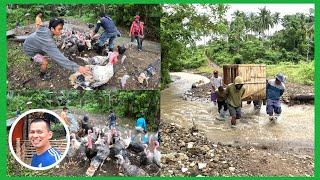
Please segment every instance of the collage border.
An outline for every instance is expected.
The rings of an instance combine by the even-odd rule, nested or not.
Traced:
[[[7,54],[5,32],[6,34],[6,4],[73,4],[168,4],[181,3],[179,4],[188,3],[209,3],[216,4],[214,3],[233,4],[244,4],[248,3],[253,4],[287,4],[309,4],[311,3],[315,5],[315,34],[319,31],[320,19],[320,1],[310,0],[237,0],[138,0],[115,0],[111,1],[93,0],[41,0],[2,0],[0,3],[0,19],[3,20],[1,24],[0,33],[1,38],[0,39],[0,96],[0,107],[0,147],[1,151],[0,160],[0,176],[1,180],[21,180],[27,178],[43,180],[58,179],[66,179],[70,177],[10,177],[6,176],[6,152],[7,148],[6,129],[6,90],[6,83],[7,85],[6,75],[7,59],[6,61]],[[320,138],[317,136],[320,126],[320,122],[318,121],[320,114],[320,102],[315,100],[314,105],[315,116],[314,139],[315,144],[314,147],[314,177],[307,177],[310,178],[319,178],[319,157],[320,153],[319,143]],[[320,63],[316,60],[317,58],[319,62],[320,50],[316,51],[319,43],[320,37],[315,35],[315,72],[320,68]],[[256,177],[201,177],[205,179],[251,179]],[[320,87],[319,86],[320,77],[315,73],[315,99],[318,99],[320,96],[317,92]],[[259,177],[259,179],[292,179],[292,177]],[[122,177],[90,177],[93,179],[105,179],[103,178],[113,179],[124,178]],[[180,179],[184,178],[193,179],[196,177],[170,177],[170,179]],[[150,178],[148,177],[125,177],[131,179]],[[85,177],[72,177],[72,179],[77,180],[83,179]],[[168,177],[152,177],[152,179],[163,179]],[[307,178],[305,177],[293,177],[297,179]]]

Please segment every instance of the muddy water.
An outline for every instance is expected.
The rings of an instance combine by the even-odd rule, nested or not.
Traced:
[[[243,102],[242,114],[243,118],[237,121],[237,128],[230,128],[230,118],[228,115],[225,121],[220,121],[216,119],[218,117],[217,106],[214,106],[213,103],[196,101],[187,101],[182,99],[184,92],[190,89],[192,84],[200,80],[204,80],[205,82],[209,82],[208,78],[198,75],[183,73],[171,73],[171,77],[174,82],[169,85],[171,86],[161,92],[161,119],[166,122],[179,124],[183,127],[190,128],[194,122],[201,131],[205,132],[205,134],[212,142],[220,142],[225,144],[242,145],[264,146],[268,148],[281,149],[288,149],[298,152],[313,151],[314,137],[314,106],[310,105],[298,105],[289,107],[285,105],[282,105],[283,112],[279,120],[274,123],[270,122],[265,112],[265,106],[262,106],[260,113],[254,110],[252,105]]]

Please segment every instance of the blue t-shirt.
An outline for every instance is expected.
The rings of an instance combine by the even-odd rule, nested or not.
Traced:
[[[44,167],[49,166],[53,164],[58,161],[61,157],[61,153],[54,148],[52,147],[50,148],[42,154],[40,155],[34,154],[34,157],[33,155],[31,166],[36,167]]]
[[[145,131],[146,129],[146,123],[145,119],[141,117],[141,118],[138,119],[136,123],[136,127],[142,127]]]

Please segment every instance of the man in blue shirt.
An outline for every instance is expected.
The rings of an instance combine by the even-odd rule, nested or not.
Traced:
[[[144,113],[141,113],[140,117],[136,122],[136,127],[135,134],[132,138],[132,140],[133,142],[136,136],[137,135],[141,133],[146,134],[147,132],[146,126],[146,122],[144,118]]]
[[[277,78],[272,80],[267,80],[266,90],[267,102],[266,110],[269,115],[270,122],[271,121],[276,120],[279,115],[280,115],[282,110],[281,109],[280,98],[283,94],[285,89],[284,81],[284,77],[282,74],[278,74],[274,77]],[[274,112],[276,116],[272,116]]]
[[[57,162],[61,157],[61,153],[51,146],[49,141],[52,137],[53,133],[50,129],[50,124],[46,120],[38,118],[31,121],[30,126],[29,135],[29,139],[36,150],[36,153],[32,158],[31,166],[36,167],[44,167],[49,166]]]
[[[100,18],[97,23],[96,27],[91,37],[91,39],[93,38],[95,34],[99,31],[100,27],[103,27],[104,31],[101,36],[100,39],[98,48],[97,53],[101,55],[102,53],[103,47],[106,40],[109,39],[109,41],[108,45],[109,51],[113,51],[113,43],[115,39],[118,35],[119,38],[121,35],[114,23],[110,17],[105,15],[105,13],[100,13]]]

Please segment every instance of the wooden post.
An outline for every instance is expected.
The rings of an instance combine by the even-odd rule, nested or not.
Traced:
[[[21,151],[20,138],[16,138],[16,153],[19,159],[21,159]]]

